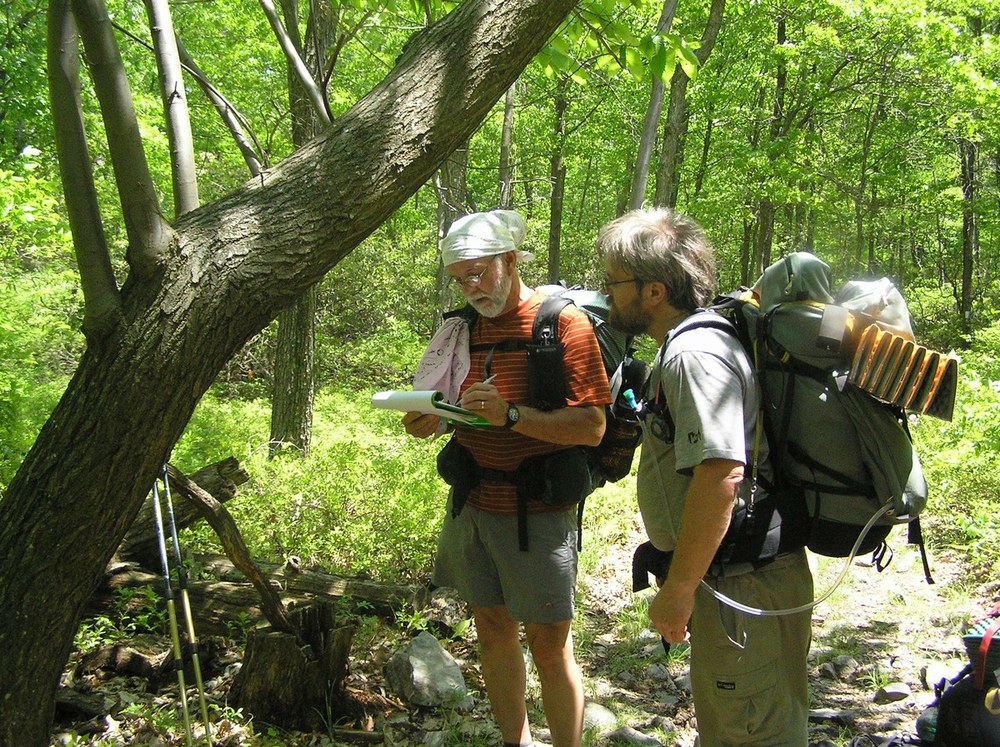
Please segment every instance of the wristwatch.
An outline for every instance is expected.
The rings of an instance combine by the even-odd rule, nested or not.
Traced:
[[[506,421],[504,424],[504,428],[511,429],[519,420],[520,416],[520,412],[517,406],[513,404],[508,404],[506,416]]]

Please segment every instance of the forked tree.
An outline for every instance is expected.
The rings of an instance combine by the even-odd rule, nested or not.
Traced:
[[[466,141],[575,4],[574,0],[467,0],[438,23],[414,35],[393,70],[367,96],[295,154],[225,198],[185,213],[170,226],[153,196],[125,80],[105,9],[99,0],[49,0],[49,67],[53,108],[60,107],[60,156],[66,190],[92,190],[78,101],[76,65],[81,38],[104,117],[128,238],[128,276],[119,287],[112,272],[95,202],[77,201],[70,213],[85,299],[86,349],[65,392],[0,503],[0,745],[47,745],[54,712],[54,694],[85,604],[201,396],[233,354],[369,235],[430,177],[456,147]]]

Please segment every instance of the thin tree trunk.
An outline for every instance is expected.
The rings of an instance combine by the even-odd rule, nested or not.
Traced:
[[[978,229],[975,212],[977,196],[976,185],[978,145],[964,138],[959,141],[959,151],[963,197],[962,222],[962,270],[960,304],[960,312],[963,332],[967,337],[972,331],[972,308],[975,261],[978,254]]]
[[[708,161],[714,125],[713,116],[713,102],[709,100],[706,115],[706,126],[699,163],[695,175],[695,181],[692,197],[696,201],[701,193],[708,168]]]
[[[304,458],[309,455],[315,393],[315,340],[317,288],[313,285],[292,305],[279,314],[275,356],[269,446],[272,456],[286,447],[292,448]],[[308,19],[307,26],[311,29],[313,43],[305,50],[298,32],[297,1],[283,0],[282,7],[288,43],[298,59],[309,73],[313,84],[325,100],[325,94],[315,81],[319,79],[325,66],[325,51],[333,34],[328,17],[322,13]],[[291,116],[292,141],[296,148],[303,146],[327,123],[325,102],[323,117],[317,114],[312,93],[302,81],[300,67],[289,62],[286,68]]]
[[[774,232],[774,220],[776,208],[768,193],[758,201],[757,216],[758,223],[754,251],[754,275],[760,274],[771,262]],[[775,87],[774,102],[769,130],[769,141],[774,144],[781,135],[785,116],[785,100],[787,80],[786,62],[780,57],[775,77]],[[786,42],[786,20],[783,14],[776,19],[776,44],[780,49]],[[767,159],[772,165],[776,157],[770,151]]]
[[[75,22],[66,0],[52,0],[48,15],[47,66],[55,142],[66,200],[67,215],[74,240],[74,248],[84,300],[83,332],[89,341],[97,341],[109,333],[120,320],[121,301],[104,232],[83,122],[79,75],[79,40]]]
[[[170,152],[175,216],[180,216],[199,206],[198,187],[194,156],[194,147],[187,105],[187,98],[171,16],[166,0],[145,0],[156,58]]]
[[[498,207],[502,209],[513,209],[514,203],[514,189],[513,144],[515,112],[516,82],[508,89],[505,99],[504,116],[501,137],[499,164],[499,196]]]
[[[437,302],[431,328],[436,330],[441,321],[444,311],[448,310],[454,301],[447,285],[449,277],[443,264],[440,249],[443,240],[455,219],[470,212],[468,188],[468,145],[463,145],[452,154],[435,175],[433,182],[437,199],[437,208],[436,212],[438,257],[436,279]]]
[[[665,85],[662,77],[654,74],[652,79],[650,97],[642,127],[629,199],[629,209],[640,209],[645,201],[646,189],[665,91]],[[676,12],[677,0],[665,0],[655,33],[662,35],[669,33]]]
[[[170,250],[174,236],[162,214],[142,144],[129,84],[107,10],[102,0],[70,0],[87,54],[88,66],[100,104],[128,241],[126,258],[132,271],[144,278],[151,277],[158,269]]]
[[[671,81],[670,99],[661,150],[660,159],[657,170],[654,203],[658,205],[672,207],[676,205],[678,195],[680,171],[684,156],[684,144],[687,130],[688,110],[686,95],[687,88],[690,78],[679,64],[675,69]],[[694,52],[700,67],[706,63],[714,47],[723,19],[725,7],[725,0],[713,0],[702,36],[700,47]]]
[[[548,255],[547,276],[548,282],[554,283],[560,280],[560,254],[566,171],[563,159],[563,151],[565,147],[567,102],[565,80],[560,80],[556,91],[554,104],[555,108],[554,141],[550,162],[551,197],[550,204],[550,218],[548,240]]]

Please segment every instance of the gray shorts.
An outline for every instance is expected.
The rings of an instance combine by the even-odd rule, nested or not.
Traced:
[[[518,550],[517,516],[492,514],[468,505],[453,519],[450,502],[439,538],[433,578],[434,585],[455,588],[472,607],[506,606],[511,616],[521,622],[547,624],[573,619],[578,560],[577,555],[577,507],[562,511],[527,516],[528,551]]]

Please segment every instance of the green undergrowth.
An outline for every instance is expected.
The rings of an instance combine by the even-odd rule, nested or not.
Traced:
[[[428,573],[446,495],[443,483],[436,477],[434,456],[441,443],[417,440],[404,434],[398,413],[375,410],[370,405],[371,392],[321,392],[316,401],[312,441],[308,459],[286,450],[271,459],[268,445],[269,409],[267,402],[205,399],[171,458],[182,469],[190,471],[225,456],[235,455],[251,477],[227,505],[255,558],[282,561],[290,555],[298,556],[305,566],[319,566],[331,572],[368,576],[381,581],[419,580]],[[203,526],[187,531],[186,543],[194,550],[220,552],[211,530]]]

